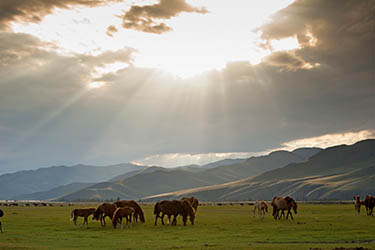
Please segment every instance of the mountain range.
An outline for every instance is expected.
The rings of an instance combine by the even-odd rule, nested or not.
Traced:
[[[191,189],[145,197],[144,200],[174,199],[183,196],[195,196],[201,200],[256,200],[263,199],[270,200],[274,196],[282,196],[289,195],[298,200],[350,200],[355,193],[362,196],[375,193],[375,140],[363,140],[350,146],[342,145],[328,148],[319,152],[312,156],[307,161],[296,163],[292,163],[280,168],[265,172],[257,176],[219,185]]]
[[[201,166],[193,165],[171,168],[139,166],[130,164],[121,164],[101,167],[95,166],[79,165],[70,167],[60,166],[0,175],[0,199],[49,199],[69,201],[80,200],[131,199],[150,201],[165,199],[172,199],[193,195],[202,200],[218,201],[226,200],[270,199],[275,195],[291,195],[299,200],[351,199],[353,194],[365,195],[375,189],[375,140],[369,139],[350,145],[340,145],[324,149],[316,148],[300,148],[290,152],[281,150],[272,152],[266,155],[253,157],[246,159],[228,159]]]

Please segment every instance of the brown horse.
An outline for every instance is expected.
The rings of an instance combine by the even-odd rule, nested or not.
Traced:
[[[130,227],[132,227],[131,221],[132,223],[132,217],[135,212],[135,209],[131,207],[127,206],[124,207],[121,207],[117,208],[113,215],[112,222],[113,228],[116,228],[118,222],[119,222],[121,226],[121,230],[123,228],[122,219],[125,218],[126,220],[126,228],[128,228],[129,221],[130,223]]]
[[[356,195],[354,197],[353,195],[354,203],[354,208],[357,215],[361,214],[360,213],[360,209],[362,202],[360,200],[360,196]]]
[[[98,207],[94,213],[93,220],[99,220],[102,226],[106,226],[105,217],[109,216],[111,220],[113,217],[113,215],[117,207],[115,204],[109,203],[104,203]]]
[[[366,208],[367,215],[369,216],[373,216],[373,210],[375,206],[375,198],[374,196],[366,195],[366,197],[364,201],[364,204]]]
[[[188,200],[191,204],[195,211],[195,215],[197,212],[197,208],[198,210],[199,203],[198,199],[197,199],[194,197],[186,198],[188,197],[184,197],[180,200]]]
[[[135,212],[134,213],[134,218],[135,222],[137,222],[139,217],[141,222],[144,223],[145,221],[145,219],[144,214],[142,209],[136,201],[132,200],[121,200],[114,203],[118,207],[124,207],[126,206],[134,208]]]
[[[87,208],[83,209],[76,209],[72,210],[71,215],[71,219],[69,219],[74,221],[74,227],[76,227],[76,224],[78,217],[84,217],[84,221],[83,222],[80,226],[81,228],[85,223],[87,228],[88,228],[88,218],[90,215],[95,213],[96,209],[94,208]]]
[[[285,215],[284,211],[286,210],[288,211],[287,213],[286,220],[290,214],[292,221],[293,219],[293,215],[292,217],[291,209],[293,209],[295,214],[297,214],[297,203],[291,197],[287,196],[285,198],[281,197],[274,197],[271,202],[271,206],[273,207],[273,213],[274,219],[281,219],[281,218],[283,215],[285,219]],[[278,213],[281,211],[281,214]]]
[[[172,223],[172,225],[176,225],[177,223],[177,217],[180,213],[182,215],[183,219],[184,226],[186,226],[186,224],[188,216],[190,217],[191,224],[194,225],[195,213],[195,212],[189,201],[185,200],[173,200],[171,201],[167,200],[163,200],[165,201],[157,202],[154,207],[155,223],[155,227],[157,224],[157,219],[161,217],[162,224],[163,226],[164,224],[164,215],[167,215],[169,220],[172,215],[174,216]],[[161,212],[161,216],[160,215]]]

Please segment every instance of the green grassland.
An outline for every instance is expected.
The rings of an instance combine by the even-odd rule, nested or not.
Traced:
[[[4,227],[4,233],[0,234],[0,249],[307,249],[312,248],[331,249],[335,247],[363,247],[375,249],[375,218],[366,216],[363,208],[360,216],[355,215],[353,205],[320,205],[300,204],[298,213],[293,221],[275,221],[268,213],[263,220],[252,218],[252,205],[199,206],[195,226],[183,226],[179,217],[177,226],[154,226],[153,205],[141,205],[145,212],[146,224],[135,224],[133,228],[113,229],[108,219],[106,228],[101,227],[98,222],[92,221],[90,216],[89,224],[90,228],[74,228],[70,218],[70,211],[81,206],[29,207],[2,207],[5,215],[2,219]],[[81,217],[78,222],[82,223]]]

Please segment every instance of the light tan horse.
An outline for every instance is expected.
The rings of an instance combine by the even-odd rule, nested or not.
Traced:
[[[290,215],[292,220],[293,220],[293,215],[292,217],[291,209],[293,209],[295,214],[297,214],[297,203],[291,197],[287,196],[285,198],[281,197],[274,197],[271,202],[271,206],[273,207],[273,213],[274,219],[281,219],[282,215],[285,219],[285,215],[284,211],[286,210],[288,211],[286,217],[287,220],[289,215]],[[281,211],[281,214],[278,213]]]
[[[253,214],[253,218],[255,218],[255,214],[257,209],[258,211],[258,217],[262,219],[264,218],[266,212],[267,214],[268,212],[268,208],[267,204],[263,201],[256,201],[254,204]]]
[[[356,195],[354,197],[353,195],[354,203],[354,207],[356,214],[356,215],[360,215],[360,210],[362,202],[360,200],[360,196]]]
[[[132,227],[132,217],[135,212],[135,209],[131,207],[127,206],[123,207],[121,207],[117,208],[113,215],[112,222],[113,228],[116,228],[118,222],[119,222],[121,226],[121,230],[123,228],[122,219],[125,218],[126,220],[126,227],[127,229],[130,222],[130,227]]]
[[[94,208],[87,208],[83,209],[76,209],[72,210],[71,215],[71,219],[69,219],[74,221],[74,227],[76,227],[76,224],[78,217],[84,217],[84,221],[83,222],[80,226],[81,228],[85,223],[87,228],[88,228],[88,218],[90,215],[95,213],[96,209]]]

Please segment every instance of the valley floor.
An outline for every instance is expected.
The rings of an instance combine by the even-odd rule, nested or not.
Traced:
[[[89,229],[83,228],[74,228],[70,218],[71,210],[80,206],[46,207],[1,207],[5,214],[1,219],[4,229],[4,233],[0,234],[0,249],[308,249],[312,248],[331,249],[338,247],[360,247],[375,249],[375,218],[366,216],[364,209],[359,217],[354,214],[354,205],[342,205],[300,204],[294,221],[274,221],[269,212],[264,219],[253,218],[252,211],[253,207],[246,204],[242,205],[227,205],[221,206],[199,206],[195,225],[182,226],[181,218],[178,219],[178,225],[154,226],[153,205],[142,205],[145,212],[146,224],[135,224],[133,228],[125,229],[113,229],[108,219],[106,228],[101,227],[98,223],[89,219]],[[78,222],[82,223],[81,217]]]

